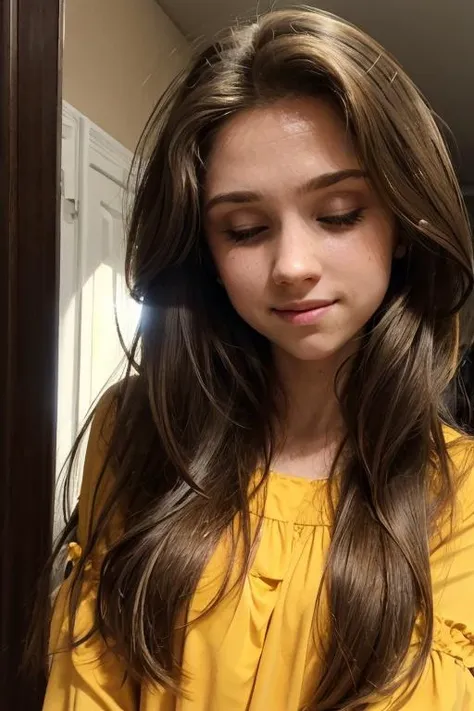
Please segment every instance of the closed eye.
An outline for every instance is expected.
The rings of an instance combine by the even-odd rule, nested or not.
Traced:
[[[336,214],[327,216],[319,217],[317,221],[325,225],[333,226],[338,227],[351,226],[357,223],[362,219],[364,211],[362,207],[349,212],[340,214]]]
[[[351,226],[359,222],[363,218],[364,208],[359,208],[346,213],[330,215],[317,218],[317,221],[325,225],[331,226],[336,228],[341,227]],[[246,242],[251,240],[263,232],[267,230],[267,226],[257,226],[250,228],[245,228],[237,230],[230,229],[225,232],[231,240],[236,243]]]
[[[250,240],[267,229],[265,226],[256,226],[256,227],[240,229],[241,230],[234,230],[232,229],[226,230],[226,234],[228,235],[231,240],[237,243],[246,241]]]

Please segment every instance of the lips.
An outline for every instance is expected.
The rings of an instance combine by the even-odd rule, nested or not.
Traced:
[[[312,300],[314,301],[291,302],[282,306],[276,307],[275,306],[273,310],[280,312],[303,312],[317,309],[326,307],[332,305],[334,302],[334,300]]]
[[[335,305],[336,301],[325,300],[325,301],[320,300],[318,301],[296,302],[285,305],[284,307],[274,308],[273,310],[276,315],[285,321],[295,325],[312,325],[317,322]]]

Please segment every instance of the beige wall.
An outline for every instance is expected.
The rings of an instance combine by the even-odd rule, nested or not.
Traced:
[[[65,33],[63,75],[63,98],[128,148],[133,150],[154,104],[166,87],[187,61],[190,49],[183,36],[154,0],[65,0]]]

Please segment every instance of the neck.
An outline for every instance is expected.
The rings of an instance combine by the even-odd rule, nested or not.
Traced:
[[[347,354],[318,361],[305,361],[294,358],[287,353],[275,350],[274,357],[277,374],[285,399],[283,424],[280,434],[284,442],[302,445],[306,442],[311,443],[340,441],[343,433],[343,424],[339,405],[335,392],[335,380],[339,369],[346,359]]]

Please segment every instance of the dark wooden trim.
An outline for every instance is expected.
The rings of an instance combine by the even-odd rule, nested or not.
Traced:
[[[3,333],[0,351],[0,708],[10,711],[40,711],[45,682],[40,674],[27,680],[20,670],[25,635],[30,621],[33,593],[41,569],[50,552],[51,544],[55,438],[58,283],[58,235],[60,116],[61,0],[2,0],[0,7],[0,326]]]

